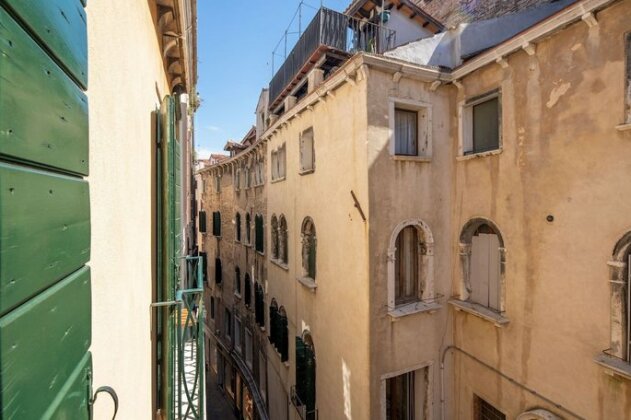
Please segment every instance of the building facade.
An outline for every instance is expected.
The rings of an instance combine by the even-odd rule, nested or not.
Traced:
[[[261,366],[236,373],[246,376],[253,372],[269,418],[376,419],[628,419],[631,398],[629,258],[631,201],[624,196],[629,154],[631,47],[631,1],[555,1],[500,14],[491,21],[477,21],[448,30],[439,25],[423,39],[383,51],[365,51],[328,67],[333,59],[325,55],[305,76],[291,78],[283,90],[271,85],[256,110],[260,128],[257,143],[233,155],[230,169],[223,163],[200,170],[204,185],[202,208],[208,214],[221,211],[221,239],[205,236],[202,243],[209,260],[209,292],[216,304],[234,305],[234,289],[224,282],[243,261],[235,258],[249,248],[233,239],[224,244],[224,230],[239,232],[236,214],[244,209],[232,187],[219,193],[212,186],[222,171],[236,180],[240,163],[256,150],[264,156],[265,176],[252,205],[263,217],[264,250],[253,265],[262,272],[264,323],[259,351],[266,354],[267,373],[263,376]],[[206,320],[226,344],[235,346],[233,335],[245,334],[242,320],[223,308],[224,320]],[[355,17],[385,16],[373,1],[356,1],[346,12]],[[420,16],[408,1],[385,2],[389,12]],[[212,262],[227,249],[230,256],[221,257],[223,289],[218,288]]]

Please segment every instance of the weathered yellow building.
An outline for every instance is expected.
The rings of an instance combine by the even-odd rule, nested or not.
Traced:
[[[221,212],[221,239],[206,233],[201,245],[208,255],[210,275],[222,273],[223,288],[213,285],[207,292],[223,310],[208,322],[229,351],[222,356],[245,380],[246,393],[262,395],[264,408],[255,412],[261,418],[384,419],[630,419],[631,411],[629,253],[631,249],[631,201],[626,196],[626,179],[631,172],[631,89],[631,1],[585,0],[530,3],[521,10],[447,28],[408,1],[385,2],[390,27],[375,1],[355,1],[346,12],[356,19],[379,19],[365,50],[339,62],[326,48],[304,76],[287,77],[279,89],[273,80],[257,108],[258,128],[255,140],[229,159],[199,171],[204,183],[201,206],[207,214]],[[224,232],[244,229],[235,216],[236,206],[264,216],[263,228],[251,232],[264,237],[264,249],[256,254],[257,281],[264,291],[264,330],[259,327],[261,361],[255,370],[234,362],[234,335],[246,334],[234,320],[233,281],[237,255],[251,252]],[[232,193],[241,166],[264,157],[264,184],[245,192]],[[400,13],[432,33],[418,34],[421,39],[400,45],[389,40]],[[316,19],[336,18],[330,11],[322,11]],[[238,409],[240,394],[230,391]],[[220,272],[212,263],[221,259]]]

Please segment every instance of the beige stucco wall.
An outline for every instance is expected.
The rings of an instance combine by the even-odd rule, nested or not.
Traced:
[[[110,385],[117,391],[120,400],[119,419],[152,419],[152,349],[149,305],[152,301],[154,278],[154,239],[153,235],[154,211],[154,135],[151,114],[159,105],[159,98],[169,93],[151,10],[147,1],[114,0],[110,1],[89,1],[87,6],[89,50],[90,150],[90,180],[92,231],[92,299],[94,386]],[[108,398],[100,397],[97,403],[95,419],[111,419],[112,407]]]
[[[448,240],[452,226],[449,208],[451,201],[450,190],[453,180],[450,163],[453,158],[450,150],[452,89],[446,88],[431,92],[430,83],[405,76],[398,81],[393,80],[394,70],[388,71],[371,68],[368,80],[368,169],[370,201],[370,314],[371,328],[370,351],[371,418],[380,419],[385,408],[385,388],[382,388],[383,376],[418,369],[427,365],[430,370],[430,398],[426,409],[428,414],[438,409],[439,365],[440,344],[449,339],[451,329],[446,317],[445,297],[451,294],[449,279],[452,249]],[[393,233],[400,222],[421,219],[429,228],[433,237],[433,273],[427,279],[434,282],[434,293],[441,308],[434,312],[416,313],[393,319],[388,313],[388,284],[387,259]],[[432,157],[427,161],[395,160],[390,150],[392,132],[390,128],[390,109],[397,103],[427,103],[431,109]]]
[[[365,79],[355,85],[345,84],[334,91],[335,98],[314,104],[312,110],[306,109],[283,129],[271,136],[268,145],[268,161],[272,151],[284,142],[286,146],[286,180],[268,185],[268,215],[284,213],[288,224],[288,270],[273,264],[268,264],[268,302],[273,297],[286,308],[289,320],[289,341],[290,367],[279,367],[285,390],[295,383],[295,336],[301,335],[305,326],[309,329],[314,342],[316,357],[316,394],[318,414],[320,419],[369,418],[367,401],[370,397],[368,380],[369,294],[368,269],[368,227],[354,206],[351,190],[356,194],[364,212],[368,217],[366,150],[366,90]],[[296,280],[302,275],[301,226],[306,216],[312,217],[316,229],[317,243],[316,292],[310,290]],[[299,174],[299,134],[310,126],[314,129],[315,172],[304,175]],[[272,173],[268,170],[268,180]],[[275,418],[270,410],[270,418]]]
[[[509,68],[503,69],[498,65],[488,66],[463,79],[464,89],[458,93],[458,101],[501,87],[503,151],[498,155],[455,162],[453,227],[450,238],[451,253],[455,256],[460,229],[471,218],[478,216],[489,218],[499,226],[506,246],[506,315],[511,322],[502,328],[463,312],[454,314],[455,344],[550,399],[589,419],[631,419],[631,382],[607,375],[603,368],[593,362],[593,357],[609,347],[610,303],[608,262],[618,239],[631,228],[631,201],[628,197],[631,148],[629,135],[616,131],[615,126],[623,122],[624,60],[623,34],[630,30],[631,2],[622,1],[598,14],[598,25],[590,28],[582,21],[537,44],[534,57],[521,51],[508,57]],[[456,392],[446,402],[456,408],[455,418],[470,418],[474,392],[513,418],[527,408],[548,405],[464,356],[456,356]],[[459,277],[459,264],[454,260],[451,271],[455,293]],[[457,133],[457,110],[452,102],[451,132]],[[452,137],[452,160],[457,151],[457,137]],[[547,215],[555,216],[552,223],[546,221]],[[561,410],[554,409],[560,415],[571,417]]]

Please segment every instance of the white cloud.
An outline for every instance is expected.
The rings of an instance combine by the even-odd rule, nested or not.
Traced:
[[[223,130],[220,127],[212,125],[209,125],[205,127],[212,132],[219,132]]]

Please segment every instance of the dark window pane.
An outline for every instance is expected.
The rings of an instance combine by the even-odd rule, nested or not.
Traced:
[[[473,152],[477,153],[491,150],[495,150],[499,148],[499,98],[494,98],[484,102],[473,106]]]

